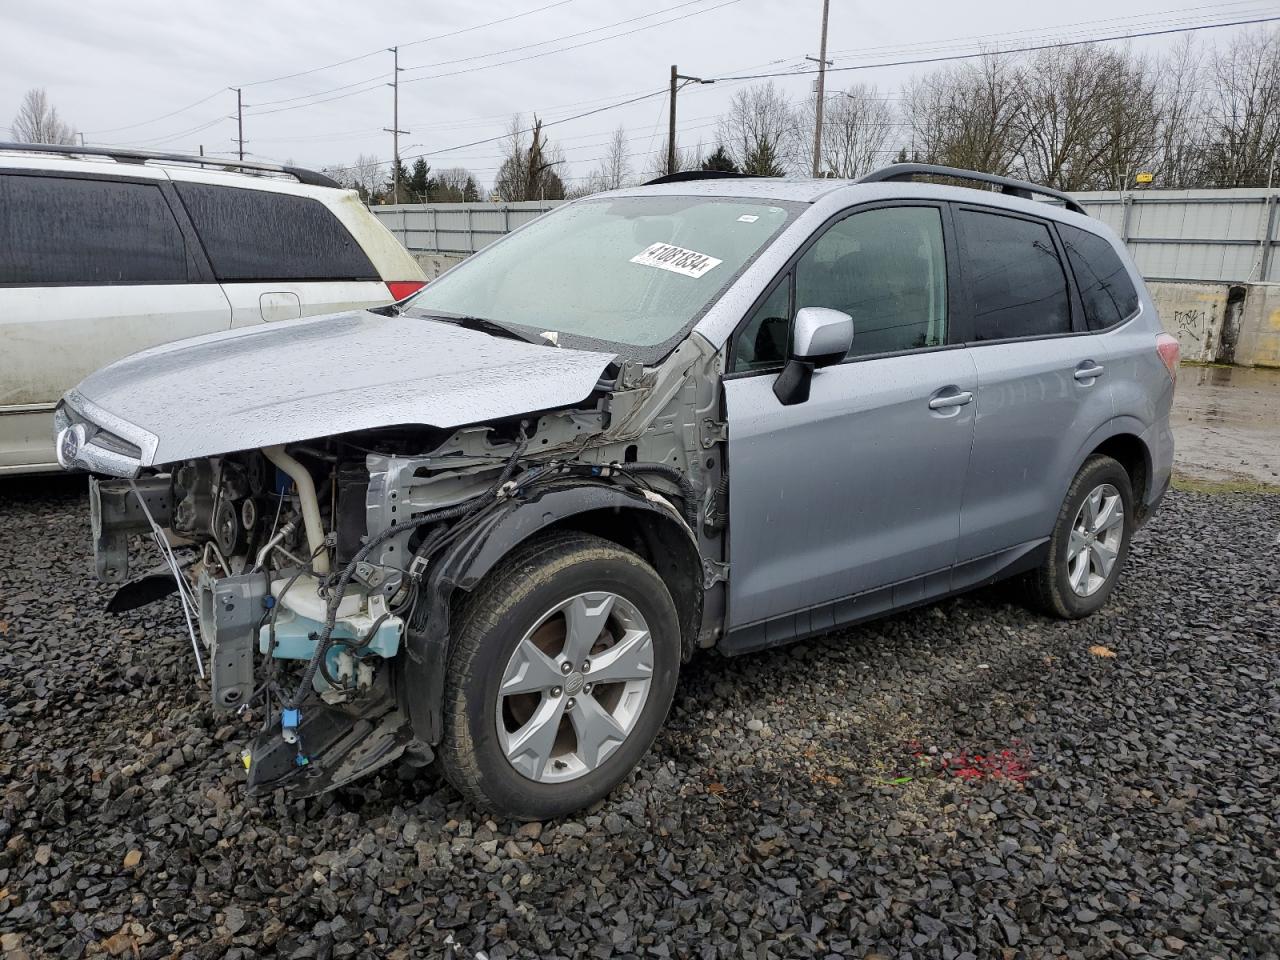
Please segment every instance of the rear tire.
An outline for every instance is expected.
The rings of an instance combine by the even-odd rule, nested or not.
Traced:
[[[1087,460],[1072,482],[1058,516],[1049,544],[1049,553],[1043,565],[1028,576],[1029,595],[1034,605],[1045,613],[1064,619],[1078,619],[1093,613],[1105,604],[1115,586],[1128,553],[1134,522],[1133,494],[1129,475],[1117,461],[1104,455],[1094,455]]]
[[[550,819],[570,813],[606,796],[639,762],[664,722],[675,692],[681,649],[678,617],[671,596],[658,574],[635,553],[602,538],[575,532],[557,532],[521,546],[476,587],[457,618],[445,687],[443,736],[439,753],[446,776],[457,789],[478,806],[515,819]]]

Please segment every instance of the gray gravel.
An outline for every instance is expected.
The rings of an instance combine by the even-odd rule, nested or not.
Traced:
[[[466,806],[436,775],[404,768],[315,800],[246,802],[237,755],[248,731],[214,714],[196,682],[176,607],[162,605],[119,618],[98,614],[108,592],[90,580],[83,485],[63,479],[0,483],[0,947],[16,956],[283,957],[537,956],[1018,958],[1045,957],[1280,958],[1280,572],[1280,497],[1174,494],[1135,545],[1120,592],[1100,615],[1069,625],[1030,615],[999,587],[803,645],[732,661],[707,654],[685,670],[668,728],[631,782],[572,821],[542,824],[496,823]]]

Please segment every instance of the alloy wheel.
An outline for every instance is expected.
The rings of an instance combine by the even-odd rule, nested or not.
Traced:
[[[654,664],[653,638],[645,620],[635,605],[619,594],[599,590],[571,597],[542,614],[517,645],[503,670],[496,708],[497,733],[501,748],[514,769],[531,781],[557,783],[576,779],[599,767],[626,739],[638,721],[650,691]]]
[[[1124,507],[1120,491],[1111,483],[1104,483],[1094,488],[1083,501],[1073,522],[1067,547],[1068,581],[1074,593],[1082,597],[1092,596],[1105,584],[1118,558],[1124,537]]]

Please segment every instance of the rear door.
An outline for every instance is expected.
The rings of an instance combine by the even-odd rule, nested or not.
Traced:
[[[954,213],[961,238],[961,268],[969,301],[964,335],[977,370],[977,402],[973,446],[960,521],[959,559],[964,562],[1028,545],[1049,536],[1071,477],[1077,452],[1096,428],[1111,418],[1113,407],[1103,343],[1087,331],[1077,297],[1068,282],[1062,249],[1049,222],[1000,210],[962,204]]]
[[[946,591],[955,557],[963,481],[970,460],[976,375],[967,349],[949,342],[950,301],[945,209],[938,205],[897,204],[856,211],[823,231],[747,318],[731,344],[732,369],[724,384],[728,418],[730,494],[730,625],[745,647],[764,645]],[[853,344],[845,362],[814,372],[808,401],[784,407],[773,393],[796,309],[808,306],[831,307],[854,317]]]
[[[241,326],[336,312],[391,302],[390,294],[373,263],[347,229],[320,200],[308,196],[210,183],[180,181],[174,185],[198,232],[216,276],[232,306],[232,325]]]
[[[188,224],[171,208],[170,186],[162,174],[122,177],[27,170],[0,170],[0,472],[57,468],[53,450],[52,410],[62,394],[94,370],[129,354],[157,344],[228,328],[231,312],[226,298],[213,280]]]

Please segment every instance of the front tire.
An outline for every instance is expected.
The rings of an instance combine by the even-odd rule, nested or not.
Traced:
[[[1029,576],[1029,586],[1033,603],[1046,613],[1065,619],[1078,619],[1093,613],[1105,604],[1115,586],[1128,553],[1134,524],[1133,492],[1128,473],[1115,459],[1102,455],[1094,455],[1085,462],[1071,484],[1057,519],[1049,545],[1049,554],[1042,566]]]
[[[552,819],[580,809],[605,796],[632,770],[653,742],[673,699],[680,660],[679,621],[670,593],[657,573],[635,553],[602,538],[575,532],[557,532],[520,547],[475,589],[457,618],[445,687],[444,733],[439,752],[445,774],[455,787],[477,805],[516,819]]]

